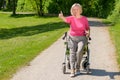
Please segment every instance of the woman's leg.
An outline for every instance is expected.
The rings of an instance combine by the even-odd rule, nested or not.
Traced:
[[[76,56],[76,52],[72,49],[70,49],[70,65],[72,70],[76,69],[75,68]]]
[[[72,45],[69,46],[70,50],[70,63],[71,71],[71,75],[69,76],[73,77],[75,74],[74,75],[75,71],[75,68],[76,58],[77,46],[78,48],[77,43],[78,42],[71,40],[70,39],[70,44]]]
[[[78,50],[76,55],[77,55],[76,68],[79,72],[80,68],[80,64],[83,57],[83,54],[84,48],[87,42],[87,38],[84,36],[82,36],[82,38],[81,36],[79,40],[81,41],[78,43]]]

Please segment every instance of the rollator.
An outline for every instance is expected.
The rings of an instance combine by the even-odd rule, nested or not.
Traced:
[[[89,41],[92,39],[90,37],[86,38],[89,39],[86,41],[88,41],[84,48],[83,54],[84,54],[82,62],[81,62],[83,70],[88,74],[90,73],[90,64],[89,60],[90,54],[90,50],[88,45],[91,43]],[[67,32],[65,32],[64,37],[61,39],[65,40],[64,45],[65,43],[66,51],[65,49],[65,54],[64,63],[63,61],[62,66],[63,74],[66,74],[67,73],[67,69],[70,69],[70,57],[69,59],[70,54],[70,50],[68,46],[68,40],[69,36],[68,36]]]

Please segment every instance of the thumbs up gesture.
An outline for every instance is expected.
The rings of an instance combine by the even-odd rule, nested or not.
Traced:
[[[63,14],[62,11],[59,13],[59,18],[61,18],[65,23],[66,21],[66,19]]]
[[[61,19],[63,16],[63,15],[62,11],[60,11],[59,16]]]

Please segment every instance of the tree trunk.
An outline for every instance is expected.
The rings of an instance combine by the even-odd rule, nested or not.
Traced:
[[[39,7],[40,11],[40,15],[43,16],[44,15],[43,10],[43,0],[40,0],[40,7],[39,5],[40,9]]]
[[[16,0],[13,0],[13,15],[17,14],[16,13]]]
[[[3,3],[4,0],[0,0],[0,11],[2,9]]]

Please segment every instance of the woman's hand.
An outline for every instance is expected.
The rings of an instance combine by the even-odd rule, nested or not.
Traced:
[[[90,37],[90,33],[86,33],[86,37]]]
[[[64,17],[62,11],[59,13],[59,17],[62,18]]]
[[[61,18],[65,23],[66,21],[66,19],[63,14],[62,11],[59,13],[59,18]]]
[[[86,37],[90,37],[90,30],[89,30],[87,31],[86,32]]]

